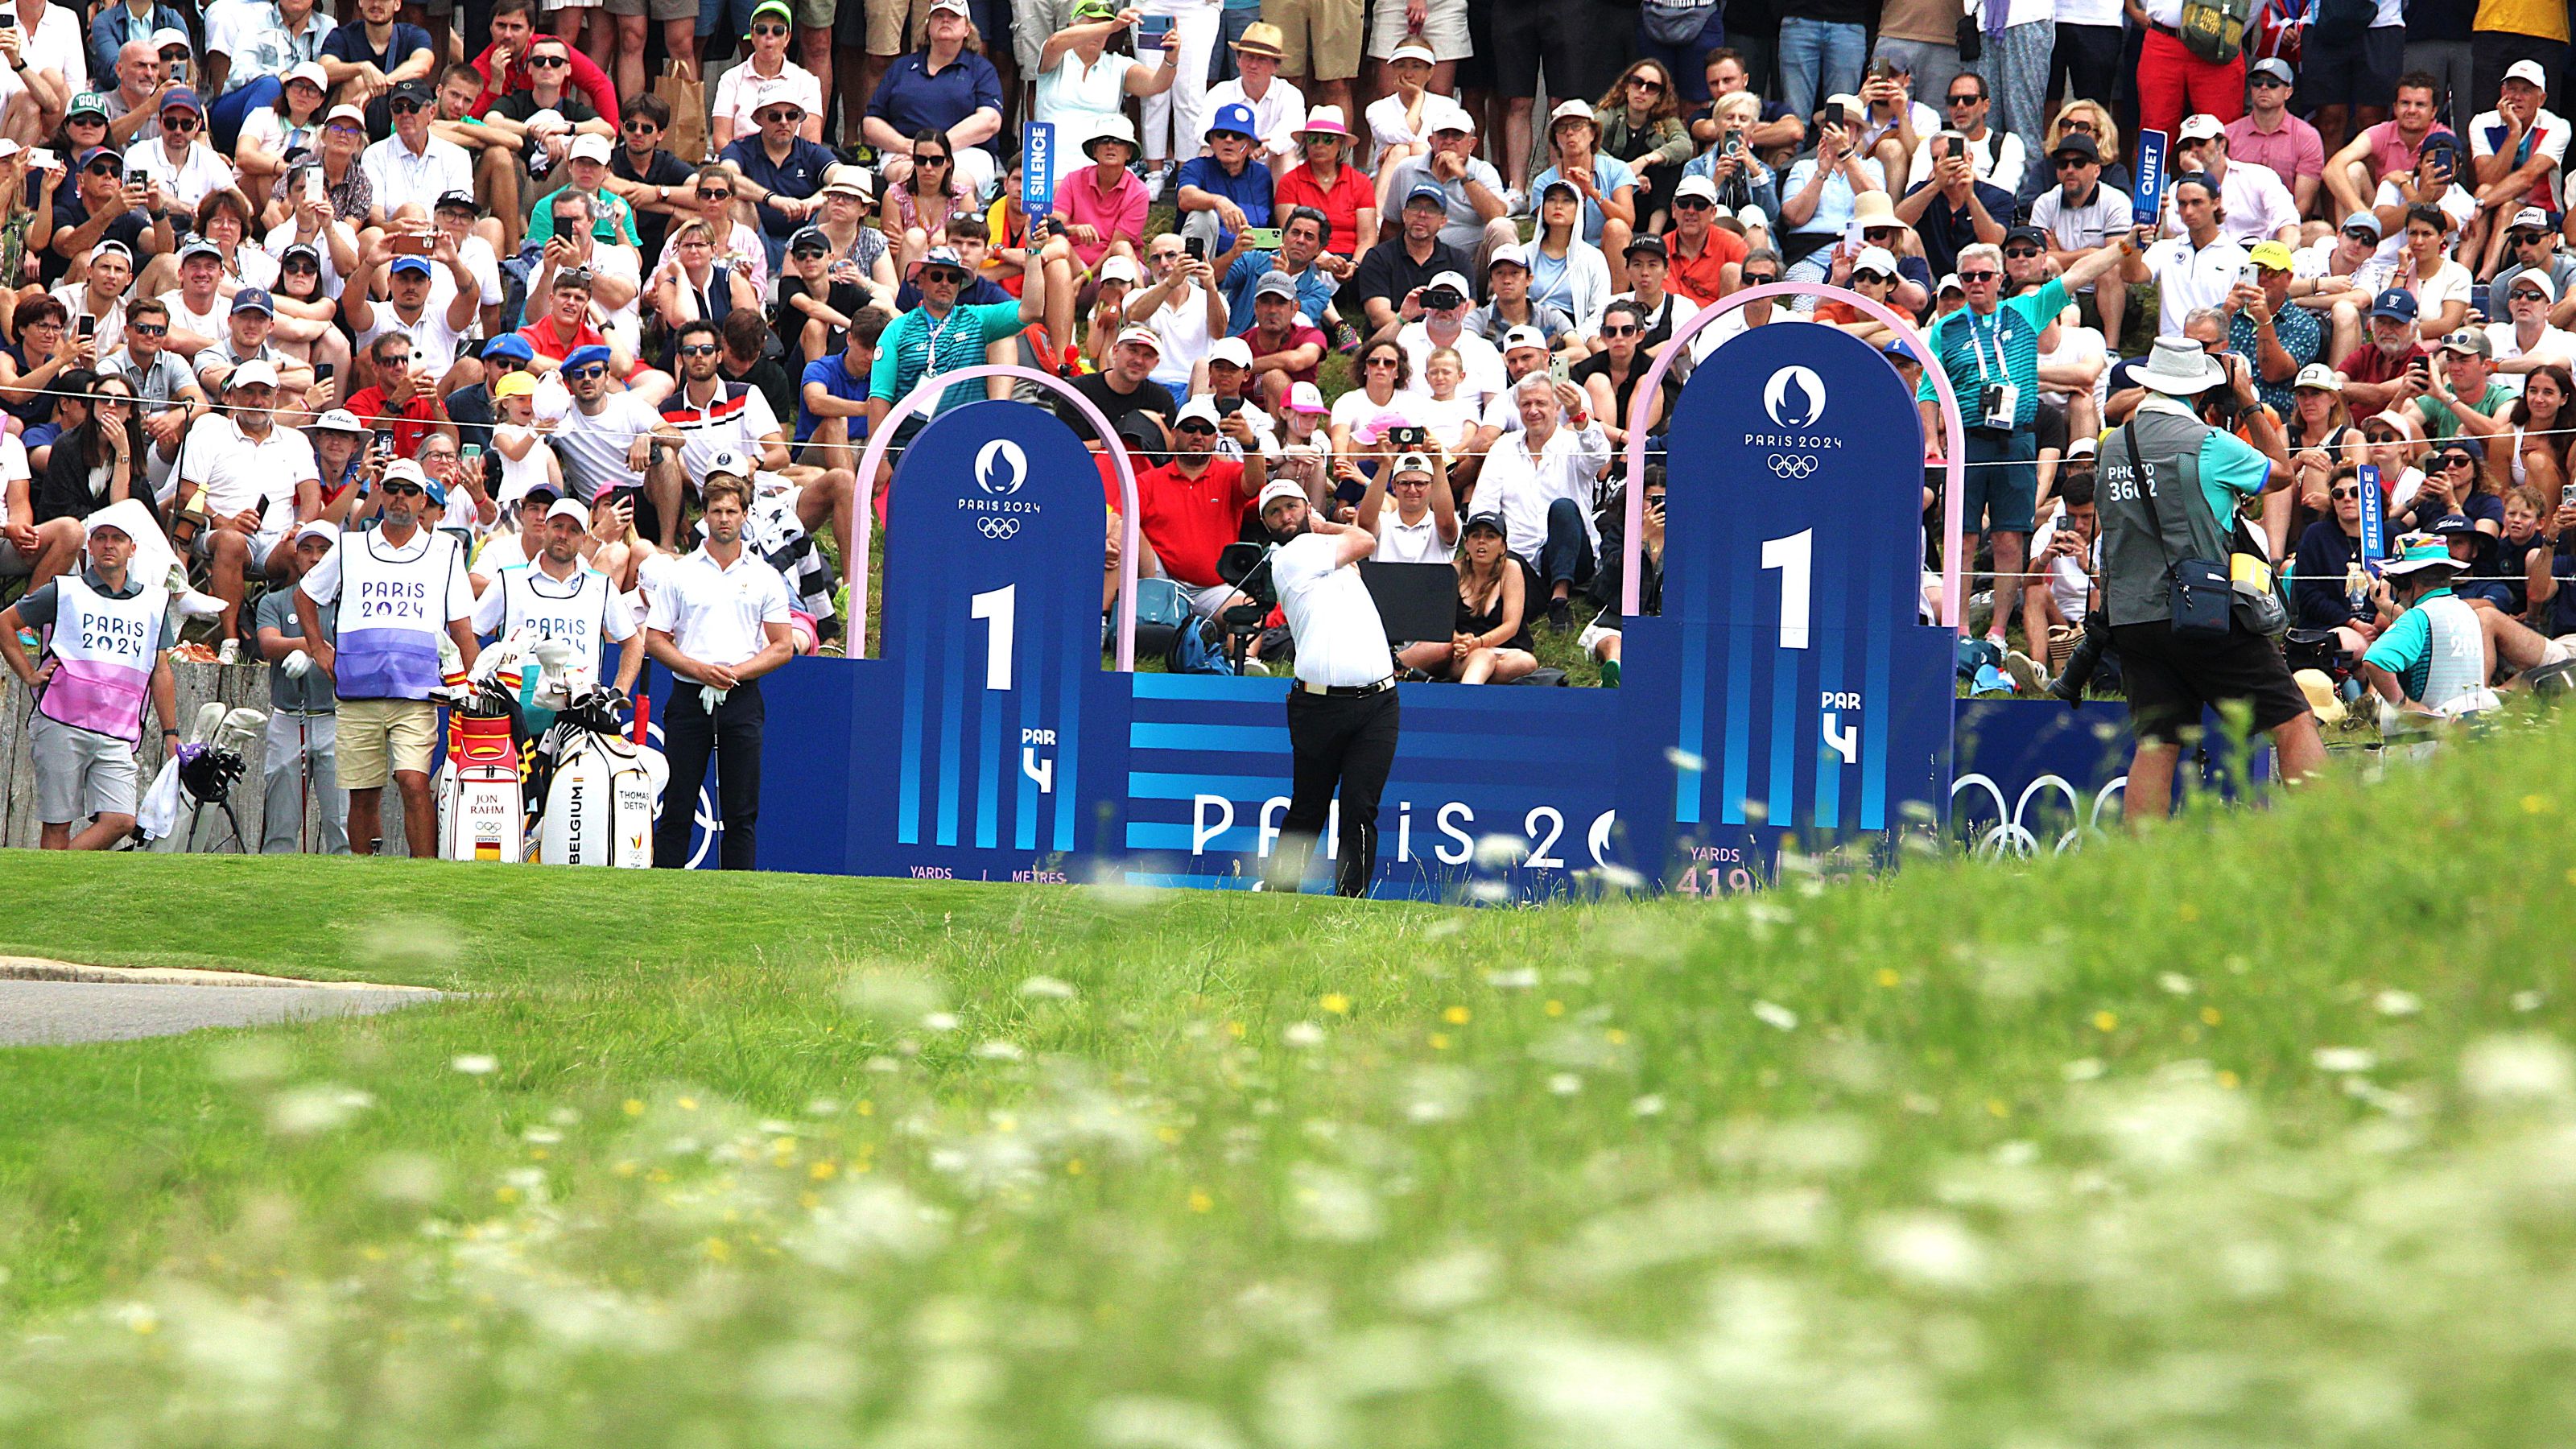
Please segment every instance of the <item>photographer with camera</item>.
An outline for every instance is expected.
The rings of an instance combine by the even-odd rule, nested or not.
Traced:
[[[1399,733],[1399,710],[1389,646],[1381,618],[1356,565],[1376,553],[1376,539],[1360,527],[1314,518],[1307,532],[1278,547],[1267,559],[1271,581],[1295,642],[1296,680],[1286,706],[1292,757],[1292,794],[1268,882],[1275,888],[1295,891],[1339,789],[1336,891],[1343,896],[1364,896],[1374,875],[1379,797],[1391,769]]]
[[[168,577],[172,561],[151,516],[131,498],[94,513],[85,522],[88,567],[59,576],[0,612],[0,659],[38,698],[31,733],[42,849],[108,850],[135,826],[138,774],[135,752],[145,705],[159,718],[165,747],[177,747],[176,691],[167,653],[176,642],[176,620],[169,615],[167,590],[151,581]],[[32,661],[20,641],[21,631],[48,627],[53,628],[45,662]],[[76,836],[71,824],[86,817],[93,822]]]
[[[2131,820],[2170,814],[2173,777],[2184,734],[2198,730],[2204,711],[2234,700],[2250,705],[2252,728],[2273,735],[2276,778],[2294,784],[2320,771],[2325,756],[2316,723],[2279,650],[2254,624],[2232,577],[2242,534],[2236,523],[2239,501],[2289,484],[2293,471],[2282,462],[2279,429],[2259,407],[2250,369],[2234,356],[2213,357],[2185,337],[2161,337],[2136,379],[2151,395],[2100,447],[2096,492],[2103,607],[2092,618],[2104,618],[2120,657],[2138,741],[2125,795]],[[2087,645],[2068,664],[2073,678],[2100,637],[2088,629]],[[2250,445],[2231,431],[2242,418],[2255,435]]]

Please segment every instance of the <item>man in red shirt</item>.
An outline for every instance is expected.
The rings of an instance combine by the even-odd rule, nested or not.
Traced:
[[[2356,421],[2411,402],[2424,394],[2426,379],[2418,375],[2430,367],[2428,362],[2420,369],[2416,363],[2430,357],[2430,350],[2420,342],[2417,301],[2413,293],[2394,287],[2378,293],[2368,318],[2369,340],[2336,364],[2345,379],[2342,395]]]
[[[396,457],[416,458],[422,439],[434,430],[456,435],[456,429],[446,418],[427,367],[414,366],[412,338],[398,331],[378,335],[368,350],[377,382],[350,396],[346,408],[373,431],[391,430]]]
[[[1727,269],[1741,262],[1748,250],[1739,234],[1712,226],[1717,197],[1713,183],[1704,176],[1688,176],[1677,185],[1671,205],[1674,229],[1670,237],[1668,288],[1703,307],[1713,304],[1728,288]],[[1888,225],[1895,223],[1892,209],[1882,205]],[[1863,197],[1876,196],[1884,204],[1884,193],[1868,193]]]
[[[1216,456],[1219,422],[1214,407],[1205,397],[1192,399],[1181,409],[1173,431],[1173,453],[1169,462],[1138,475],[1139,528],[1162,573],[1184,586],[1196,615],[1206,618],[1240,596],[1217,576],[1216,561],[1223,546],[1240,538],[1246,501],[1257,495],[1266,479],[1266,464],[1257,450],[1242,461]]]
[[[549,290],[549,313],[519,331],[518,335],[527,341],[534,355],[527,370],[539,373],[556,369],[575,349],[588,345],[608,346],[606,338],[590,321],[591,293],[589,273],[583,267],[556,271]]]
[[[1327,346],[1323,332],[1299,312],[1295,279],[1283,271],[1266,272],[1256,285],[1252,304],[1253,324],[1239,334],[1252,352],[1253,398],[1265,409],[1276,411],[1294,382],[1314,382]]]
[[[489,24],[491,44],[470,63],[484,77],[484,88],[471,107],[474,115],[488,111],[504,94],[532,87],[526,61],[537,25],[538,0],[495,0]],[[599,117],[613,128],[621,124],[617,90],[607,73],[579,48],[570,48],[571,84],[583,94]]]

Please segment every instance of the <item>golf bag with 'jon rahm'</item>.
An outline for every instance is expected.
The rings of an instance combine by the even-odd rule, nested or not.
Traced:
[[[507,712],[495,715],[474,712],[472,706],[461,706],[451,712],[447,758],[439,782],[441,859],[518,863],[523,857],[525,830],[517,741]]]

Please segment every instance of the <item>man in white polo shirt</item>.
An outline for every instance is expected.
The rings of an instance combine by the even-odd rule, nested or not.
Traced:
[[[743,871],[755,867],[764,707],[757,679],[792,658],[787,585],[777,571],[743,545],[751,494],[749,460],[728,452],[710,460],[704,484],[706,543],[671,564],[654,591],[646,624],[647,651],[674,676],[661,708],[669,775],[656,828],[654,865],[674,869],[685,864],[695,804],[711,754],[717,758],[722,826],[718,868]]]
[[[166,506],[175,497],[181,516],[200,515],[206,523],[189,541],[194,555],[209,561],[209,591],[222,601],[220,663],[237,662],[240,613],[251,569],[283,578],[294,524],[320,515],[319,467],[309,440],[298,430],[277,427],[274,414],[279,378],[273,364],[255,359],[234,369],[226,379],[225,409],[197,418],[183,439],[170,488],[159,496]]]
[[[1377,539],[1373,562],[1448,563],[1453,559],[1459,537],[1454,495],[1442,466],[1423,453],[1405,453],[1387,470],[1372,480],[1357,508],[1355,522]],[[1384,506],[1391,500],[1395,506],[1391,512]]]
[[[1296,682],[1286,704],[1292,756],[1292,792],[1268,882],[1279,889],[1295,891],[1339,791],[1336,891],[1345,896],[1364,896],[1375,873],[1378,801],[1396,753],[1400,723],[1390,650],[1379,613],[1355,565],[1376,553],[1376,540],[1365,529],[1316,517],[1307,531],[1270,554],[1270,575],[1296,646]]]
[[[381,227],[405,205],[417,207],[416,217],[430,218],[439,198],[452,191],[474,192],[474,159],[460,146],[429,134],[435,107],[434,90],[425,80],[407,80],[393,87],[387,100],[394,134],[365,148],[359,163],[372,189],[371,221]]]

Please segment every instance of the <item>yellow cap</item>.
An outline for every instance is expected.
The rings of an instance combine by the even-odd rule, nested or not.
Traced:
[[[494,387],[493,395],[496,400],[517,396],[532,395],[536,387],[535,377],[524,371],[513,371],[503,376]]]

